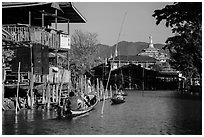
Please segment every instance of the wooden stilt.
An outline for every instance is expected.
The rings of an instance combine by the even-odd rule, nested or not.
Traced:
[[[53,84],[52,87],[52,101],[54,104],[55,100],[55,84]]]
[[[59,90],[58,92],[59,88],[59,84],[60,83],[56,84],[56,102],[57,104],[59,102],[58,98],[59,100]]]
[[[101,84],[102,98],[103,102],[102,106],[101,115],[103,115],[105,103],[105,92],[102,81],[101,80]]]
[[[105,96],[104,90],[103,83],[104,82],[100,81],[100,96],[103,101],[104,98],[104,94]]]
[[[35,75],[31,74],[31,77],[30,81],[31,79],[30,88],[30,96],[31,94],[30,98],[31,100],[30,99],[31,103],[31,108],[35,107],[34,106],[34,92],[33,91],[34,87],[34,83]]]
[[[81,76],[81,83],[80,81],[81,85],[81,94],[85,93],[84,92],[83,87],[83,76]]]
[[[111,99],[113,95],[112,94],[112,86],[110,84],[110,97]]]
[[[34,84],[34,77],[35,75],[33,73],[33,55],[32,51],[33,53],[32,48],[32,43],[30,46],[30,51],[31,57],[30,62],[31,60],[31,72],[29,74],[30,84],[29,82],[30,87],[28,91],[29,92],[28,95],[28,106],[29,108],[33,108],[34,100],[33,90]]]
[[[47,104],[47,109],[51,108],[50,107],[50,83],[48,81],[47,86],[46,98],[47,102],[46,100]]]
[[[100,100],[100,94],[99,83],[99,79],[97,77],[97,83],[96,87],[98,99]]]
[[[84,90],[86,94],[87,92],[87,79],[85,74],[84,79]]]
[[[63,78],[64,76],[64,72],[65,70],[63,68],[63,73],[62,74],[60,87],[59,94],[58,104],[60,104],[61,98],[61,94],[64,82]]]
[[[42,91],[43,92],[42,97],[42,104],[45,104],[46,100],[46,96],[45,98],[46,94],[46,85],[44,83]]]
[[[4,102],[4,98],[5,86],[6,75],[6,71],[4,67],[3,70],[2,69],[3,73],[2,87],[2,107],[4,110],[3,106]]]
[[[17,87],[16,100],[16,115],[19,109],[20,109],[19,106],[18,96],[19,92],[19,88],[20,84],[19,86],[20,80],[20,74],[21,62],[19,62],[18,69],[18,78]]]

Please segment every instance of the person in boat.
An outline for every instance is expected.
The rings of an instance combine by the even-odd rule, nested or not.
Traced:
[[[117,92],[118,95],[122,95],[122,91],[123,92],[121,87],[120,87]]]
[[[93,95],[95,96],[91,99],[90,100],[90,105],[94,105],[96,103],[97,99],[96,95]]]
[[[114,94],[113,98],[123,100],[124,99],[123,94],[124,93],[121,85],[120,86],[118,90],[117,94]]]
[[[64,101],[61,97],[59,105],[56,106],[57,116],[60,118],[64,113],[65,108]]]
[[[125,95],[125,91],[124,93],[123,88],[121,84],[118,91],[118,94],[123,95]]]
[[[71,115],[72,114],[71,109],[71,103],[69,98],[68,96],[65,100],[64,113],[64,115]]]
[[[89,96],[85,94],[84,97],[85,105],[88,105],[86,106],[90,107],[90,97]]]
[[[85,101],[81,98],[78,96],[77,97],[73,91],[71,91],[69,95],[71,104],[71,110],[75,110],[84,109],[85,107]]]

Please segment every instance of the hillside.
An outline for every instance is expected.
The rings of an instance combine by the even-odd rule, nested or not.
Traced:
[[[142,51],[144,49],[148,48],[148,46],[149,44],[145,42],[132,42],[122,41],[118,43],[118,54],[123,55],[136,55]],[[98,44],[99,48],[99,51],[98,56],[102,57],[100,58],[105,58],[109,57],[115,53],[115,49],[116,45],[112,46],[105,45],[101,44]],[[165,50],[161,49],[165,46],[162,44],[154,44],[154,47],[162,50],[160,51],[168,54],[169,54],[167,50]]]

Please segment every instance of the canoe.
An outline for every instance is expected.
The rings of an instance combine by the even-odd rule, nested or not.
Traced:
[[[98,100],[96,96],[96,101],[90,106],[85,109],[74,110],[70,110],[70,113],[65,115],[65,114],[61,116],[59,115],[58,114],[57,118],[68,118],[68,119],[79,116],[83,115],[93,110],[96,106],[99,100]]]
[[[97,104],[98,102],[98,100],[96,100],[96,102],[91,106],[84,110],[71,110],[71,114],[72,112],[71,117],[74,117],[82,115],[87,113],[93,110]]]

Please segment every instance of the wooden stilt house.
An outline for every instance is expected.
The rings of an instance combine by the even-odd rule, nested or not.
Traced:
[[[70,23],[86,23],[85,19],[73,5],[71,2],[2,2],[2,30],[6,33],[9,38],[2,39],[2,44],[3,54],[7,52],[11,52],[10,59],[3,62],[3,67],[4,79],[3,83],[5,91],[2,98],[16,97],[16,93],[15,90],[17,81],[20,82],[20,97],[25,98],[28,107],[33,108],[35,104],[45,104],[48,109],[53,102],[58,104],[63,92],[67,93],[70,88],[69,54],[69,50],[71,45],[69,30]],[[67,23],[67,33],[57,29],[58,23]],[[21,65],[20,72],[20,81],[18,81],[17,76],[20,61]],[[53,22],[55,28],[50,28]],[[3,57],[5,61],[7,55]]]

